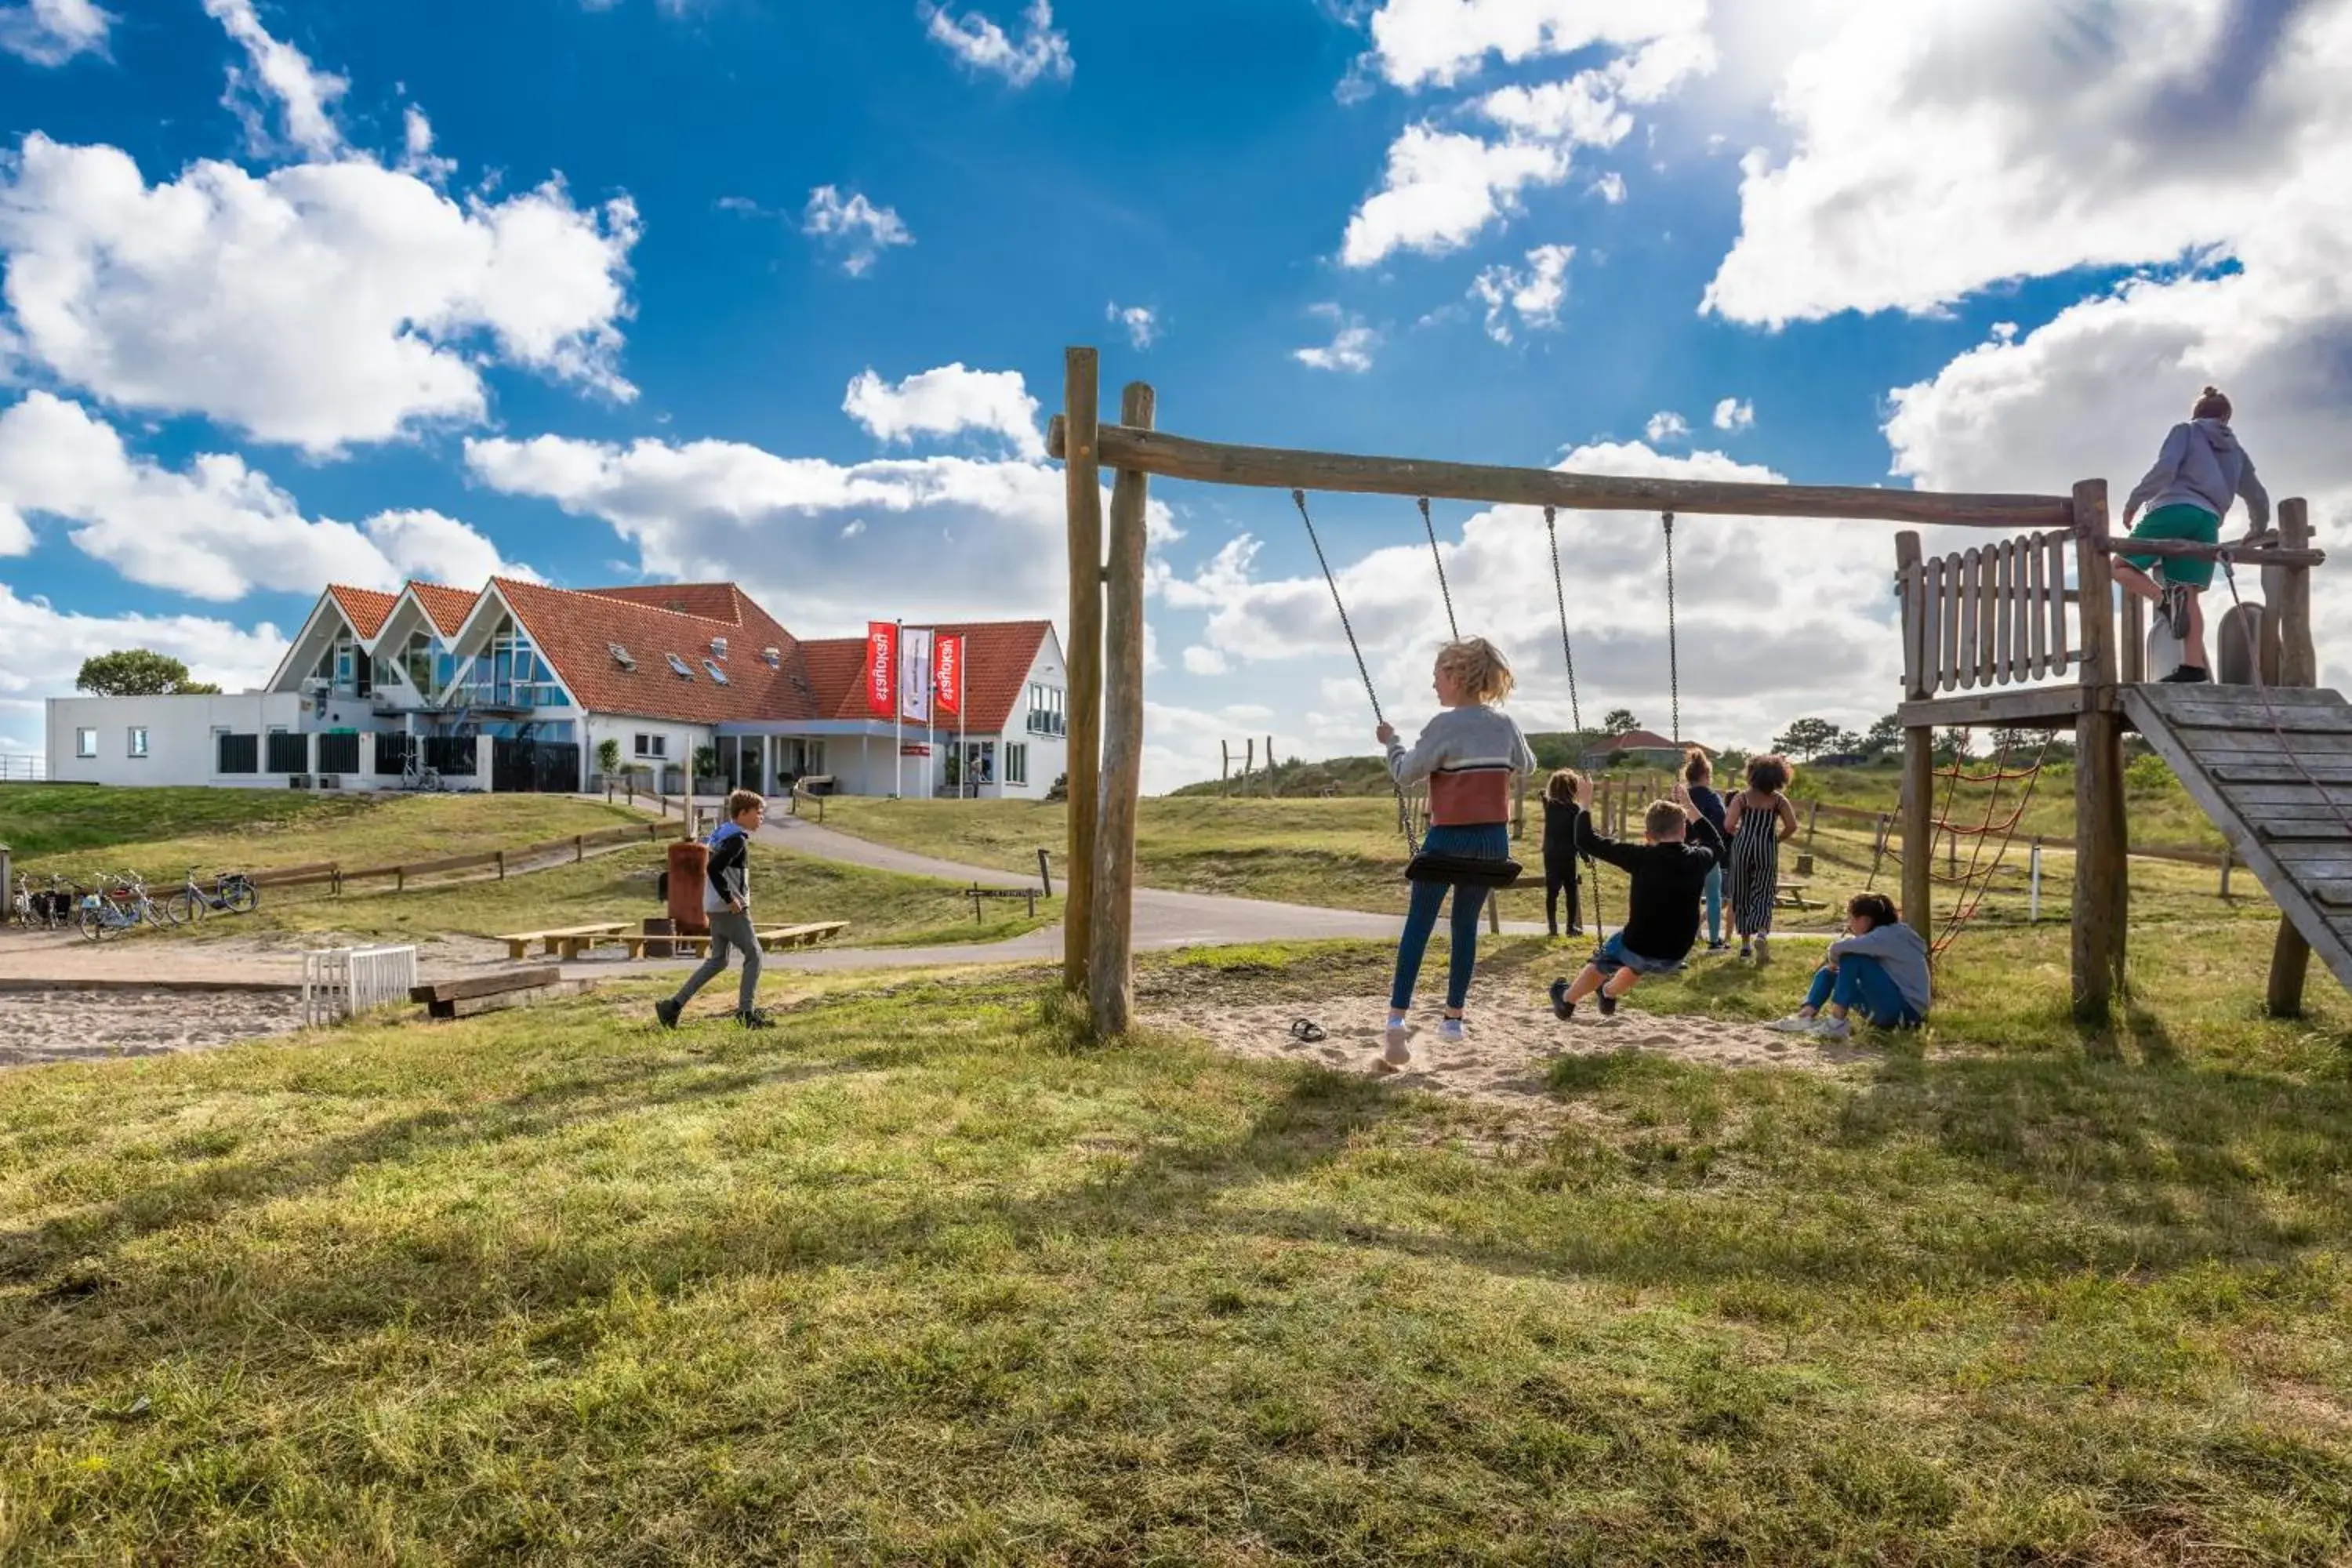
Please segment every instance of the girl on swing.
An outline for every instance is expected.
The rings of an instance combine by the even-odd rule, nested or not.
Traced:
[[[1508,819],[1519,780],[1537,765],[1531,749],[1516,722],[1493,706],[1508,698],[1516,680],[1503,653],[1481,637],[1453,641],[1438,650],[1433,682],[1441,709],[1409,752],[1385,721],[1375,731],[1393,778],[1402,788],[1427,779],[1431,826],[1422,847],[1428,854],[1500,861],[1509,858]],[[1384,1037],[1383,1070],[1399,1070],[1412,1060],[1407,1018],[1423,956],[1450,884],[1415,881],[1399,948]],[[1454,884],[1449,971],[1441,1040],[1458,1043],[1464,1037],[1463,1014],[1475,960],[1478,919],[1488,890],[1484,885]]]

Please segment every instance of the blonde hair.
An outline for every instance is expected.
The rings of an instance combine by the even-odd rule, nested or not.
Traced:
[[[1477,702],[1493,703],[1507,700],[1517,683],[1507,657],[1485,637],[1472,637],[1443,646],[1436,656],[1436,668],[1451,670]]]
[[[1581,780],[1575,771],[1564,768],[1552,772],[1547,783],[1544,797],[1552,803],[1565,805],[1573,801]]]
[[[1690,784],[1710,784],[1713,777],[1713,763],[1703,748],[1693,746],[1686,750],[1684,771],[1684,780]]]
[[[1681,806],[1670,800],[1659,800],[1647,806],[1644,818],[1644,829],[1650,837],[1661,839],[1687,831],[1687,819]]]

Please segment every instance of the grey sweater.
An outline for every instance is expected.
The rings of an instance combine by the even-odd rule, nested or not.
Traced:
[[[1428,779],[1431,819],[1434,826],[1466,826],[1502,823],[1509,820],[1513,776],[1533,772],[1536,761],[1517,724],[1507,715],[1488,706],[1472,705],[1443,710],[1429,722],[1410,752],[1399,742],[1389,742],[1386,758],[1393,778],[1402,786]]]
[[[2221,518],[2226,516],[2235,500],[2242,497],[2256,531],[2268,528],[2272,506],[2250,457],[2238,443],[2228,423],[2209,417],[2177,426],[2168,434],[2156,463],[2131,493],[2126,505],[2126,521],[2144,508],[2151,511],[2179,503],[2197,506]]]
[[[1906,1005],[1922,1019],[1927,1016],[1932,996],[1927,943],[1911,926],[1899,921],[1856,935],[1849,935],[1831,942],[1828,951],[1832,961],[1846,955],[1870,958],[1879,963],[1895,984]]]

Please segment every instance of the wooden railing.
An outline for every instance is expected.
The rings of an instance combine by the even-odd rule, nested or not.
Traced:
[[[2070,610],[2078,597],[2067,585],[2066,563],[2074,542],[2070,531],[2053,531],[2017,537],[1935,559],[1916,559],[1915,537],[1906,535],[1898,554],[1897,590],[1902,605],[1905,690],[1908,697],[2021,683],[2068,673],[2079,654],[2080,637],[2070,626]]]

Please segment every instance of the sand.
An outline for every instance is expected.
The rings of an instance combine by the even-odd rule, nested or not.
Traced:
[[[163,990],[58,991],[0,993],[0,1068],[64,1062],[104,1060],[202,1049],[296,1030],[301,1026],[299,994],[281,992],[180,992]]]
[[[1558,1104],[1545,1082],[1550,1063],[1559,1057],[1632,1051],[1708,1066],[1835,1073],[1881,1057],[1865,1043],[1830,1044],[1804,1036],[1786,1036],[1757,1026],[1692,1017],[1645,1015],[1629,1004],[1609,1019],[1584,1006],[1566,1024],[1554,1017],[1544,995],[1532,993],[1475,996],[1464,1042],[1449,1045],[1439,1040],[1437,1009],[1417,1009],[1412,1021],[1413,1061],[1401,1072],[1384,1073],[1381,1060],[1386,1009],[1381,998],[1356,994],[1321,1001],[1237,1007],[1187,1001],[1152,1008],[1148,1022],[1204,1037],[1220,1049],[1243,1057],[1310,1063],[1337,1071],[1381,1076],[1397,1086],[1528,1110]],[[1322,1042],[1302,1043],[1290,1031],[1300,1017],[1310,1018],[1327,1032]]]

